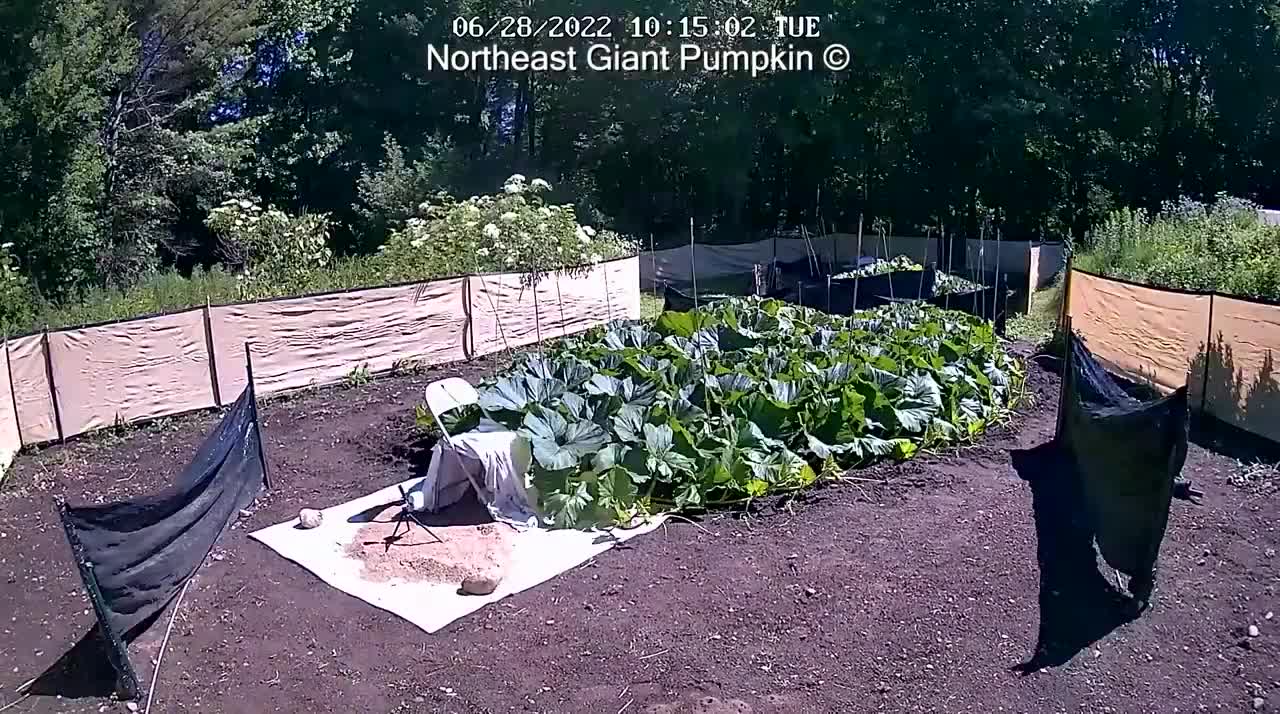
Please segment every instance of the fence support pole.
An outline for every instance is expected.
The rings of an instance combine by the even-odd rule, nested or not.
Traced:
[[[1071,382],[1073,382],[1073,339],[1074,335],[1071,324],[1071,317],[1067,315],[1064,324],[1066,338],[1064,356],[1062,360],[1062,372],[1056,429],[1054,438],[1056,442],[1062,438],[1069,400],[1073,398],[1071,391]]]
[[[264,436],[259,418],[255,383],[252,363],[251,348],[251,343],[245,342],[245,352],[247,387],[250,392],[254,413],[254,423],[258,433],[258,450],[260,459],[263,465],[263,473],[264,483],[267,489],[272,489],[268,464],[264,447]]]
[[[1059,322],[1059,327],[1068,323],[1070,312],[1070,302],[1073,266],[1073,256],[1067,258],[1065,269],[1063,294]]]
[[[472,313],[470,285],[471,276],[467,275],[462,279],[462,304],[463,308],[462,347],[464,360],[469,361],[474,358],[474,327]]]
[[[564,309],[563,298],[559,278],[558,271],[555,275],[555,284],[557,295],[557,301],[561,318],[560,324],[562,337],[568,334],[567,328],[568,324]]]
[[[46,376],[48,383],[58,436],[59,440],[65,443],[66,437],[64,430],[55,380],[51,354],[49,333],[47,325],[42,335],[42,348],[45,364]]]
[[[9,340],[6,334],[4,345],[6,367],[9,379],[9,388],[10,396],[14,411],[14,420],[16,429],[18,434],[20,447],[27,445],[22,434],[21,420],[18,409],[18,404],[16,398],[16,394],[13,387],[13,378],[9,347]]]
[[[1210,292],[1209,297],[1208,324],[1204,352],[1204,362],[1202,374],[1201,399],[1199,411],[1202,417],[1207,411],[1208,382],[1210,363],[1210,357],[1213,353],[1213,334],[1214,300],[1215,294]]]
[[[542,337],[540,321],[540,308],[537,294],[538,284],[542,280],[538,279],[534,281],[532,288],[533,303],[535,310],[535,334],[540,350],[542,341]]]
[[[610,322],[613,320],[612,313],[611,298],[608,272],[609,268],[608,263],[601,263],[600,265],[603,275],[606,293],[606,304],[608,319]]]
[[[215,405],[220,408],[223,406],[218,376],[216,355],[214,347],[211,319],[211,305],[208,297],[206,297],[206,305],[203,310],[203,318],[206,346],[209,364],[212,393]]]

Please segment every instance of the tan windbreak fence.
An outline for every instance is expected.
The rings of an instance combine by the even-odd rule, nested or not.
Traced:
[[[337,382],[361,366],[373,373],[388,371],[398,364],[440,365],[582,331],[613,319],[640,318],[639,264],[635,257],[590,267],[573,275],[546,276],[535,287],[521,274],[473,276],[408,285],[205,308],[164,315],[11,339],[6,344],[7,365],[0,380],[0,470],[24,446],[62,439],[106,427],[232,403],[246,385],[246,343],[250,344],[257,392],[267,394]]]
[[[1273,362],[1280,353],[1280,306],[1216,295],[1163,290],[1112,280],[1075,270],[1071,272],[1068,304],[1073,326],[1100,361],[1113,371],[1166,392],[1188,384],[1192,407],[1260,437],[1280,442],[1280,381]]]

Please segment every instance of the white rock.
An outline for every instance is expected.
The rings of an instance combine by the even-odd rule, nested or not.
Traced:
[[[1265,614],[1264,619],[1269,621],[1273,619],[1274,617],[1274,612],[1270,611],[1269,611]]]
[[[1248,628],[1248,633],[1249,637],[1255,637],[1255,638],[1260,636],[1260,632],[1259,628],[1255,625],[1250,625]]]
[[[502,580],[502,573],[495,569],[467,576],[461,583],[461,589],[464,594],[477,595],[487,595],[493,593]]]
[[[321,511],[313,509],[304,509],[299,510],[299,523],[305,529],[309,529],[314,528],[320,525],[323,519],[323,515]]]
[[[1260,710],[1264,708],[1266,704],[1266,700],[1261,697],[1255,697],[1252,701],[1252,708],[1255,710]]]

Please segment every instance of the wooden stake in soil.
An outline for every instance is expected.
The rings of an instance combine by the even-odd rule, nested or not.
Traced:
[[[42,348],[46,373],[57,432],[60,441],[65,443],[66,437],[63,425],[59,400],[55,380],[51,352],[48,325],[42,334]]]
[[[690,215],[689,222],[690,246],[690,261],[694,308],[695,313],[699,310],[698,297],[698,291],[696,279],[695,242],[694,237],[694,219]]]
[[[263,466],[263,474],[264,484],[269,491],[272,487],[269,472],[269,468],[264,448],[264,436],[259,419],[258,406],[256,398],[256,388],[252,364],[251,349],[251,343],[245,342],[245,351],[247,384],[250,391],[254,412],[254,424],[258,434],[258,449],[259,457]]]
[[[1065,319],[1064,328],[1064,356],[1062,362],[1062,374],[1060,386],[1060,393],[1055,440],[1062,439],[1069,401],[1073,398],[1073,389],[1071,384],[1073,380],[1073,339],[1074,335],[1071,324],[1071,318],[1069,314]]]
[[[207,354],[209,362],[211,386],[215,406],[221,408],[223,405],[218,377],[216,354],[214,347],[211,320],[211,301],[206,295],[206,305],[203,311],[203,319]]]

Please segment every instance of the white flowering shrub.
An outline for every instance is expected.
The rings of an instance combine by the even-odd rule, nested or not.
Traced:
[[[443,195],[419,205],[419,215],[408,220],[404,229],[393,232],[380,254],[392,279],[409,280],[428,275],[453,275],[494,272],[528,272],[530,283],[551,272],[581,274],[600,262],[634,254],[638,246],[617,234],[579,224],[571,205],[552,205],[543,199],[552,186],[544,180],[515,174],[505,182],[500,193],[458,201]]]
[[[218,239],[223,253],[229,262],[242,267],[241,277],[244,297],[257,297],[284,292],[305,292],[316,273],[330,265],[334,257],[328,245],[329,221],[326,214],[308,214],[293,216],[273,207],[263,208],[255,201],[248,199],[230,199],[211,211],[205,223]]]

